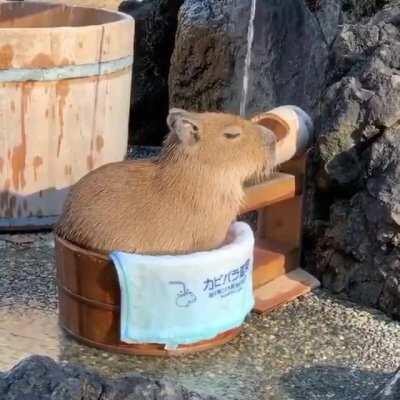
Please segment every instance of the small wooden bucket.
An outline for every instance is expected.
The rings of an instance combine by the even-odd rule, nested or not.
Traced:
[[[160,344],[126,344],[119,341],[120,331],[120,291],[117,274],[111,260],[100,254],[88,251],[56,237],[56,251],[57,277],[59,292],[59,315],[62,328],[76,339],[86,344],[106,350],[141,355],[156,355],[156,356],[185,354],[209,349],[227,342],[234,338],[240,332],[240,328],[228,331],[211,340],[201,342],[191,345],[180,346],[175,350],[167,350]]]

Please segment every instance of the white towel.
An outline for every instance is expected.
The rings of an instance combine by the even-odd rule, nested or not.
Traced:
[[[223,332],[240,326],[254,305],[252,278],[254,236],[250,227],[242,222],[235,222],[229,231],[230,243],[213,251],[174,256],[152,256],[114,252],[110,254],[118,273],[121,292],[121,341],[127,343],[158,343],[173,347],[183,344],[190,344],[213,338]]]

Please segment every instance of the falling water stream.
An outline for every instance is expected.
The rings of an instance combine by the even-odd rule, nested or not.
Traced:
[[[256,0],[251,0],[251,8],[248,28],[247,37],[247,50],[246,54],[244,72],[243,79],[242,92],[240,106],[240,115],[244,117],[246,114],[246,109],[248,97],[248,89],[249,75],[251,63],[252,49],[254,37],[254,25],[256,10]]]

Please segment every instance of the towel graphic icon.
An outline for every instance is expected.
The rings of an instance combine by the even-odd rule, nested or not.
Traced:
[[[179,291],[176,296],[175,303],[177,307],[189,307],[189,306],[197,301],[197,298],[194,293],[187,289],[187,288],[184,282],[178,281],[170,281],[172,282],[168,282],[172,285],[176,285],[179,287]]]

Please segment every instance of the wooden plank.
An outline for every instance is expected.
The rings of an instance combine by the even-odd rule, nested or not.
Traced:
[[[308,156],[308,150],[304,155],[300,157],[296,157],[284,163],[279,167],[279,171],[282,173],[290,174],[303,177],[305,173],[307,160]]]
[[[258,230],[259,237],[272,241],[278,241],[292,247],[300,247],[302,226],[302,196],[297,196],[271,205],[259,211]]]
[[[294,197],[296,194],[296,181],[295,176],[288,174],[278,173],[273,179],[253,186],[247,187],[245,190],[245,202],[241,210],[241,214],[259,209],[281,201],[287,199]]]
[[[278,307],[308,293],[314,289],[320,286],[320,282],[314,277],[302,269],[298,267],[297,269],[279,277],[254,291],[255,301],[254,311],[261,313],[271,312]]]
[[[306,167],[308,156],[309,150],[304,155],[292,159],[286,162],[279,167],[279,171],[282,173],[294,175],[296,180],[296,188],[298,188],[296,194],[300,195],[302,192],[305,177]]]
[[[289,248],[280,251],[276,249],[273,249],[256,245],[254,253],[253,285],[255,289],[265,284],[294,269],[298,266],[299,258],[298,256],[299,252],[297,248]]]

